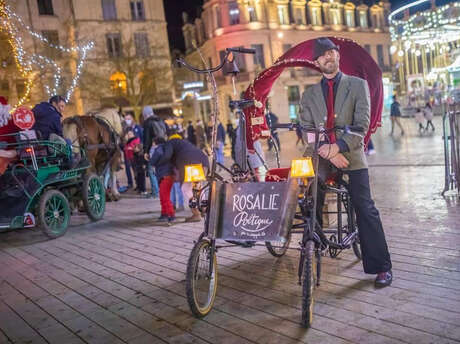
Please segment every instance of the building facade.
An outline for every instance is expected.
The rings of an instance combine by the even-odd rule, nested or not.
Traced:
[[[26,53],[42,55],[55,61],[62,69],[62,82],[59,88],[61,93],[68,89],[70,81],[78,72],[79,54],[70,54],[54,49],[49,45],[61,45],[65,47],[77,46],[85,42],[94,41],[94,48],[90,50],[82,69],[78,85],[70,100],[67,115],[77,113],[81,114],[105,104],[116,104],[134,108],[149,104],[157,108],[171,108],[175,98],[164,10],[162,0],[7,0],[6,4],[21,19],[28,29],[16,22],[19,34],[23,40]],[[38,70],[30,97],[26,104],[30,105],[48,98],[49,94],[45,92],[50,71]],[[0,92],[10,99],[10,103],[14,104],[21,96],[23,80],[11,80],[5,74],[0,76],[3,87]],[[50,44],[44,44],[30,32],[38,33],[47,39]]]
[[[238,57],[238,65],[241,71],[236,85],[237,95],[234,95],[231,78],[222,74],[217,77],[220,92],[219,97],[221,121],[233,120],[228,108],[228,101],[239,97],[240,93],[245,90],[258,73],[272,64],[287,50],[303,41],[323,36],[335,36],[353,39],[367,49],[384,72],[389,72],[391,68],[390,49],[391,43],[387,18],[390,11],[389,1],[381,1],[370,7],[349,1],[332,0],[328,1],[311,0],[208,0],[204,2],[202,15],[191,23],[185,15],[183,29],[186,48],[186,60],[198,66],[203,63],[195,47],[199,47],[206,63],[215,66],[221,61],[225,48],[232,47],[252,48],[256,50],[256,55],[242,55]],[[271,109],[284,121],[295,120],[299,109],[300,98],[305,88],[319,81],[319,73],[304,69],[290,69],[283,73],[273,87],[270,98]],[[199,115],[206,120],[210,107],[208,98],[209,92],[205,84],[195,92],[195,100],[200,106],[189,107],[189,110],[200,108]],[[188,86],[190,82],[205,81],[192,74],[183,74],[175,80],[180,86],[184,84]],[[187,92],[183,92],[183,98],[187,99]]]

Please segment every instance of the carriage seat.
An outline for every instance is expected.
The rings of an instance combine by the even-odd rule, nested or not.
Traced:
[[[276,168],[268,170],[265,177],[265,181],[268,182],[276,182],[285,181],[288,179],[291,168],[287,167],[289,168]]]

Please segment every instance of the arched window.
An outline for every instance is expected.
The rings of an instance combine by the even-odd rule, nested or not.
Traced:
[[[282,25],[289,25],[289,18],[288,7],[285,5],[278,5],[277,11],[278,9],[278,14],[279,24]]]
[[[111,87],[114,92],[117,92],[126,93],[127,87],[126,75],[124,73],[120,72],[115,72],[110,76]]]
[[[360,10],[358,13],[359,18],[358,16],[359,26],[362,28],[368,28],[368,24],[367,11],[363,10]]]
[[[247,5],[247,9],[248,13],[249,22],[254,22],[258,21],[257,14],[257,12],[256,7],[254,1],[249,1]]]

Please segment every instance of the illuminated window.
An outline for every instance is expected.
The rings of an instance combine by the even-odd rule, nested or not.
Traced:
[[[320,26],[322,25],[321,12],[321,8],[317,7],[312,7],[311,10],[310,14],[311,18],[311,24],[314,26]]]
[[[288,25],[289,23],[289,17],[288,10],[287,6],[283,5],[278,5],[278,17],[280,25]]]
[[[229,6],[230,25],[236,25],[240,23],[240,13],[237,2],[230,2],[228,6]]]
[[[345,17],[346,25],[349,27],[355,27],[355,20],[353,11],[346,11],[345,13]]]
[[[363,28],[368,28],[368,22],[367,15],[367,11],[360,11],[359,14],[359,26]]]
[[[126,75],[123,73],[119,72],[115,72],[115,73],[111,75],[110,79],[112,91],[117,92],[126,93],[127,86]]]
[[[252,22],[256,22],[257,20],[257,13],[255,7],[251,5],[249,5],[247,9],[248,11],[249,17],[249,21]]]
[[[340,13],[340,9],[334,7],[329,9],[330,17],[330,24],[335,25],[341,25],[342,23],[342,21]]]

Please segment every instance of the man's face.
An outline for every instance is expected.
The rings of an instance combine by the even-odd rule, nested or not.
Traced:
[[[331,50],[328,50],[314,62],[315,66],[319,68],[322,73],[327,74],[332,74],[337,71],[338,71],[339,67],[339,64],[340,56],[337,50],[333,49],[329,49]]]
[[[62,114],[64,112],[66,104],[64,101],[61,101],[57,103],[55,102],[53,102],[52,105]]]

